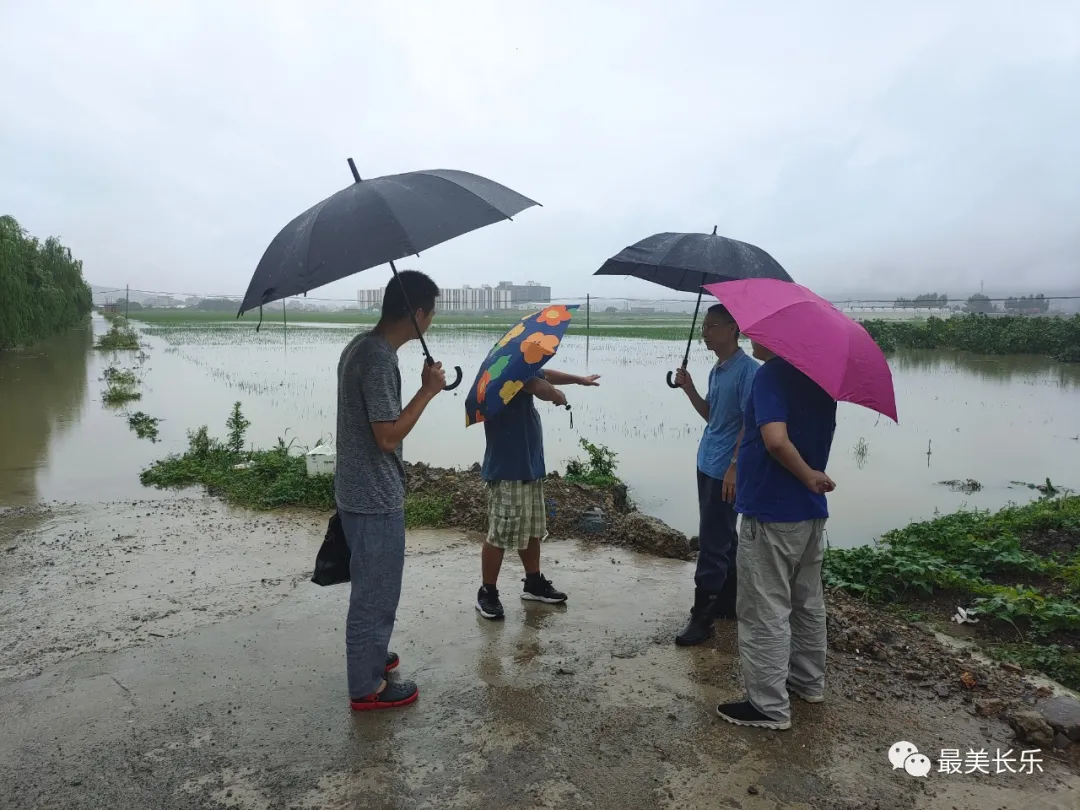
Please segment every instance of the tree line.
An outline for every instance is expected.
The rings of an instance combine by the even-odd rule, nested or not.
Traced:
[[[71,252],[56,237],[49,237],[43,242],[27,233],[12,216],[0,216],[0,351],[26,346],[66,330],[84,321],[92,307],[91,290],[82,277],[82,262],[72,257]]]

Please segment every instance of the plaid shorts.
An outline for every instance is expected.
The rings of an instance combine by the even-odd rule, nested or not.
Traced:
[[[488,544],[498,548],[513,550],[522,550],[527,548],[531,538],[545,539],[547,535],[546,524],[546,508],[542,480],[528,481],[515,481],[502,480],[488,482],[489,528],[487,538]]]

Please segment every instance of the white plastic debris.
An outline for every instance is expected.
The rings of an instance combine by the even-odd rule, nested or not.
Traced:
[[[336,449],[327,445],[319,444],[305,454],[306,467],[308,476],[323,474],[334,475],[336,468]]]
[[[956,615],[951,618],[952,621],[958,624],[970,623],[973,624],[978,623],[979,620],[969,613],[963,608],[958,606]]]
[[[252,461],[244,462],[233,465],[232,469],[237,471],[252,469],[256,464]]]

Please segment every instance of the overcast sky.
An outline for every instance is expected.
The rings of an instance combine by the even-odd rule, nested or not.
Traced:
[[[463,169],[493,178],[544,204],[515,218],[441,245],[402,265],[426,270],[443,285],[530,279],[551,284],[556,296],[660,295],[650,284],[590,276],[610,255],[656,231],[712,231],[762,246],[798,281],[823,291],[870,287],[896,292],[1016,283],[1018,292],[1075,284],[1080,277],[1080,4],[1074,0],[1013,2],[907,0],[903,3],[548,0],[542,3],[285,0],[198,2],[0,0],[0,208],[36,235],[58,234],[84,262],[88,281],[162,291],[242,294],[265,247],[287,220],[351,182],[345,158],[353,156],[365,177],[433,167]],[[388,271],[374,269],[314,293],[334,298],[384,284]]]

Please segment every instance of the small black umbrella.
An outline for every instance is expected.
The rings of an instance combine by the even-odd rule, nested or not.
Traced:
[[[752,278],[772,278],[790,282],[792,278],[767,252],[753,245],[717,235],[715,226],[712,234],[661,232],[631,245],[605,263],[594,275],[622,275],[636,277],[680,292],[697,292],[698,296],[682,368],[687,366],[703,292],[702,285]],[[672,372],[667,373],[667,384],[675,389]]]
[[[260,259],[237,315],[277,300],[303,293],[377,265],[388,263],[397,280],[395,261],[469,232],[508,218],[538,203],[496,182],[468,172],[444,169],[421,171],[362,180],[351,157],[347,160],[355,182],[299,215],[279,232]],[[434,363],[409,303],[409,313],[418,334],[428,364]],[[461,368],[455,366],[457,377],[446,389],[455,389],[461,380]]]

